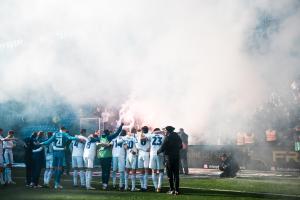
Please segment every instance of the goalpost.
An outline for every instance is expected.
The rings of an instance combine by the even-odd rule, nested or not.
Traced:
[[[103,127],[103,122],[101,118],[80,118],[80,129],[86,129],[87,131],[87,133],[93,133],[94,131],[99,130],[104,131],[102,130],[104,126]]]

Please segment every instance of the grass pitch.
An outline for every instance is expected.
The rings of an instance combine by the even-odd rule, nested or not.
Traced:
[[[282,177],[278,178],[274,177],[258,178],[238,178],[230,179],[208,178],[193,178],[189,176],[185,176],[181,177],[181,190],[182,194],[178,196],[168,195],[164,192],[168,190],[166,178],[164,181],[164,189],[162,193],[158,193],[152,192],[153,188],[149,187],[149,192],[121,192],[110,189],[109,191],[104,191],[100,189],[100,177],[93,177],[93,186],[98,189],[94,191],[86,191],[85,189],[72,187],[71,176],[62,176],[64,190],[57,190],[45,188],[37,189],[25,188],[24,183],[24,172],[19,170],[14,173],[17,184],[15,185],[4,186],[0,187],[0,199],[3,200],[7,199],[11,200],[20,199],[31,199],[46,200],[50,199],[79,200],[87,199],[92,200],[96,199],[121,200],[144,200],[167,199],[179,199],[188,200],[186,199],[197,200],[206,199],[210,200],[219,199],[223,200],[230,199],[243,199],[247,200],[254,199],[300,199],[300,178],[286,178]],[[151,184],[152,180],[149,180],[149,184]]]

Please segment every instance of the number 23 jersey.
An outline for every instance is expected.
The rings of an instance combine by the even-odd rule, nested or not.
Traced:
[[[154,133],[149,134],[146,136],[150,142],[150,155],[157,155],[157,152],[162,145],[165,139],[165,136],[162,134],[156,132],[152,132]]]

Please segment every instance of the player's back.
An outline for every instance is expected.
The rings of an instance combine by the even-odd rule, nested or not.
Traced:
[[[97,142],[101,142],[99,140],[99,138],[91,137],[89,137],[86,142],[85,144],[83,156],[85,157],[89,157],[94,158],[96,154]]]
[[[125,136],[124,139],[126,145],[127,143],[127,154],[133,150],[135,152],[137,152],[136,143],[137,145],[137,139],[133,136]]]
[[[82,141],[74,140],[76,141],[72,141],[72,156],[83,156],[84,149],[85,147],[85,143],[81,142]]]
[[[118,137],[112,140],[113,146],[113,157],[125,157],[126,153],[126,152],[123,145],[124,145],[125,142],[124,137],[125,136],[118,136]]]
[[[165,139],[165,136],[160,132],[156,132],[152,133],[148,138],[150,139],[150,154],[153,155],[157,155],[157,152],[158,150],[162,145]]]
[[[139,153],[141,154],[146,153],[148,153],[148,151],[150,147],[150,141],[145,139],[151,134],[149,133],[146,134],[143,135],[145,136],[139,135],[141,136],[138,136],[137,140],[138,140],[137,144],[138,148],[140,151]]]
[[[56,150],[64,150],[64,148],[67,144],[68,140],[68,134],[63,132],[56,132],[55,134],[54,132],[54,136],[55,138],[53,144],[53,149]]]

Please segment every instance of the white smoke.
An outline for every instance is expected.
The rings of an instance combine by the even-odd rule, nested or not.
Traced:
[[[74,106],[85,103],[96,103],[117,106],[130,102],[130,111],[144,119],[144,123],[156,127],[172,125],[178,128],[183,127],[192,137],[192,142],[203,141],[216,142],[216,137],[221,134],[229,137],[247,125],[247,119],[252,115],[255,108],[268,98],[268,94],[274,90],[279,93],[290,85],[290,81],[299,72],[300,60],[300,29],[299,22],[300,16],[299,1],[295,0],[276,1],[270,0],[248,1],[199,1],[195,0],[181,1],[73,1],[69,0],[27,1],[0,1],[0,102],[12,99],[23,101],[30,91],[53,92],[63,97]]]

